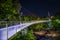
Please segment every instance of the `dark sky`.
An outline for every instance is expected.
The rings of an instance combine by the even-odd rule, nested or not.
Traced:
[[[24,14],[32,14],[32,13],[39,16],[47,16],[48,14],[47,15],[48,11],[49,11],[51,15],[56,15],[54,14],[58,11],[60,11],[60,1],[56,0],[20,0],[20,2],[22,6],[22,12],[24,12]]]

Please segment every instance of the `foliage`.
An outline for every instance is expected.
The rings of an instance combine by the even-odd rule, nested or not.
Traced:
[[[28,38],[28,40],[35,40],[35,38],[32,30],[28,32],[28,34],[27,35],[28,37],[27,38]],[[29,36],[28,35],[29,35]]]
[[[55,14],[56,18],[60,19],[60,12],[56,12],[56,16]]]
[[[60,27],[60,12],[56,12],[55,17],[51,19],[52,21],[51,22],[53,29],[58,27],[59,25]]]
[[[18,5],[18,1],[20,0],[0,0],[0,21],[3,21],[7,19],[11,21],[14,20],[12,21],[17,20],[19,20],[19,15],[17,11],[18,11],[19,7],[22,7]]]
[[[43,24],[37,24],[35,28],[37,30],[41,30],[39,29],[43,28]]]

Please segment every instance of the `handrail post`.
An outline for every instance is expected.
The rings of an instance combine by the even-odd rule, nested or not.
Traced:
[[[7,40],[8,40],[8,24],[6,22],[6,29],[7,37],[6,35]]]

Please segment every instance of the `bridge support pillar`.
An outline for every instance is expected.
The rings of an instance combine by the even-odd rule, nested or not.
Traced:
[[[22,36],[27,35],[28,29],[29,28],[26,28],[22,30]]]

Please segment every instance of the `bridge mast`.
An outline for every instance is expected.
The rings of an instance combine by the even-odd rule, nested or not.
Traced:
[[[23,24],[23,18],[24,20],[23,13],[24,12],[21,12],[20,17],[20,24]],[[23,36],[28,33],[27,32],[28,30],[27,29],[29,28],[26,28],[22,30],[22,36]],[[23,26],[22,25],[22,27],[23,27]]]
[[[52,28],[51,22],[48,22],[48,27],[51,28]],[[50,13],[48,11],[48,20],[52,20],[50,18]]]

